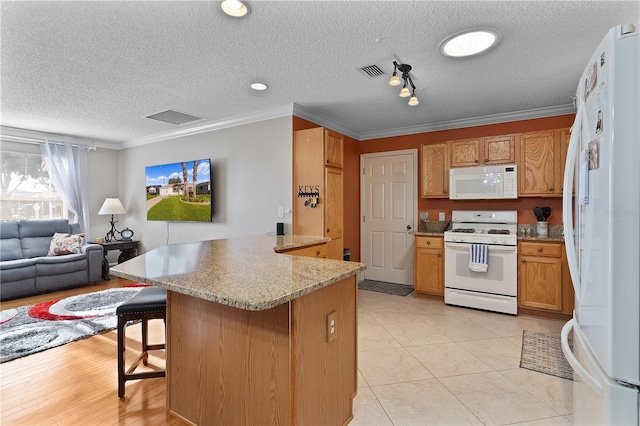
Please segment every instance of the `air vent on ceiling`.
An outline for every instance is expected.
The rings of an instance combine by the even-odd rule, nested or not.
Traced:
[[[147,118],[169,123],[171,124],[180,125],[200,120],[203,118],[194,116],[173,110],[168,109],[164,111],[147,116],[145,117]]]
[[[370,77],[378,77],[384,75],[384,72],[376,65],[371,65],[361,68],[362,71]]]

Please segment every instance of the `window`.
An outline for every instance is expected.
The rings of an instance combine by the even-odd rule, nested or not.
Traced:
[[[42,156],[37,154],[0,151],[0,220],[68,218],[68,212],[50,180],[47,172],[42,170]]]

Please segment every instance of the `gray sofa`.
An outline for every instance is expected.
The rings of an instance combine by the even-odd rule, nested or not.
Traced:
[[[101,245],[83,243],[80,253],[54,256],[47,256],[54,233],[77,234],[81,232],[78,224],[69,224],[67,219],[56,219],[52,220],[40,220],[0,221],[0,300],[6,300],[59,290],[65,288],[88,284],[101,280],[102,274],[103,249]]]

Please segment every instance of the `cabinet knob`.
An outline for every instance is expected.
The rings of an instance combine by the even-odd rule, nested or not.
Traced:
[[[326,232],[327,234],[330,233],[330,228],[327,228]]]
[[[320,250],[317,250],[316,253],[317,256],[321,255],[320,254]]]
[[[554,191],[554,187],[552,186],[547,189],[551,192]]]
[[[543,252],[543,248],[542,247],[538,247],[537,251],[540,253]]]
[[[526,263],[525,259],[523,259],[522,258],[521,263],[525,264],[523,263]]]
[[[327,165],[330,161],[328,158],[326,161]]]
[[[476,164],[479,163],[479,160],[475,159],[474,161]]]
[[[430,245],[432,243],[428,240],[426,241],[427,245]]]
[[[439,257],[443,256],[442,255],[441,251],[440,253],[439,251],[437,255],[439,256],[437,257]]]
[[[488,163],[488,159],[485,158],[484,161],[484,163]]]

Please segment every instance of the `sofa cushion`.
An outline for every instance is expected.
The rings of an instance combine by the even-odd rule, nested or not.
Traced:
[[[38,276],[51,275],[56,275],[79,271],[87,271],[87,257],[83,254],[70,254],[65,256],[43,257],[36,259],[36,271]]]
[[[55,233],[51,238],[50,247],[47,256],[55,256],[81,253],[81,249],[85,238],[85,234],[75,234]]]
[[[18,221],[2,221],[0,224],[0,261],[5,261],[19,259],[23,258],[18,225]]]
[[[35,260],[31,259],[19,259],[19,260],[0,262],[0,280],[3,286],[8,282],[12,282],[31,279],[35,278],[36,272]]]
[[[35,265],[37,259],[16,259],[14,260],[4,261],[0,262],[0,270],[5,270],[16,269],[28,266]]]
[[[22,249],[23,258],[30,258],[34,257],[47,256],[51,242],[51,238],[56,232],[63,233],[71,233],[67,219],[55,219],[51,220],[20,220],[19,227]]]

